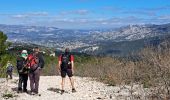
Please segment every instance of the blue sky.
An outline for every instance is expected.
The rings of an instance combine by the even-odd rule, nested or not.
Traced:
[[[60,28],[75,29],[79,29],[100,28],[111,28],[118,27],[131,24],[160,24],[169,23],[170,21],[170,0],[0,0],[1,4],[0,11],[0,24],[24,25],[47,26],[52,26]]]

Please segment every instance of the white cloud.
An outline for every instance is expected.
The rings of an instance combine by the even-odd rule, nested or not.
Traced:
[[[90,13],[90,11],[83,9],[74,11],[72,12],[75,13],[82,15],[85,15]]]
[[[141,24],[156,23],[154,24],[161,23],[170,22],[170,15],[155,16],[148,16],[150,17],[142,16],[137,16],[140,14],[138,14],[139,12],[133,10],[129,12],[126,12],[130,14],[128,14],[125,16],[118,17],[120,16],[114,17],[116,16],[111,17],[103,15],[104,16],[100,16],[94,17],[96,16],[76,16],[79,15],[87,15],[93,12],[83,9],[79,10],[68,11],[62,14],[64,14],[65,15],[59,14],[61,15],[56,15],[54,14],[52,15],[46,12],[32,12],[16,14],[0,14],[0,15],[4,15],[8,21],[8,22],[12,23],[30,25],[36,25],[49,26],[53,26],[61,28],[81,28],[105,27],[109,28],[110,27],[115,27],[131,24]],[[147,14],[149,15],[150,11],[146,12],[146,16]],[[134,15],[132,14],[131,16],[131,13],[134,13]],[[144,14],[145,14],[145,12],[141,13]],[[68,15],[69,14],[71,15]]]
[[[78,10],[67,11],[63,11],[59,14],[66,15],[87,15],[91,13],[89,10],[84,9],[80,9]]]
[[[16,15],[12,15],[13,18],[27,18],[28,16],[29,15],[22,14],[18,14]]]
[[[159,19],[166,20],[170,20],[170,15],[163,15],[158,18]]]
[[[11,14],[11,17],[16,18],[24,18],[37,17],[44,17],[48,16],[48,13],[46,12],[31,12],[29,13],[16,14]]]
[[[32,15],[39,16],[48,16],[48,12],[30,12],[32,13],[28,13],[28,15]]]
[[[137,8],[131,9],[125,8],[121,7],[123,8],[109,6],[107,6],[100,9],[104,12],[109,11],[110,11],[110,12],[118,14],[135,15],[142,16],[140,15],[149,16],[157,16],[161,11],[170,10],[170,5],[167,5],[158,7],[153,8],[155,7],[151,8]]]

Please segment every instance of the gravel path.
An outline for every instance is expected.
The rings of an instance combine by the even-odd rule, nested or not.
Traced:
[[[2,96],[3,94],[8,93],[9,93],[16,97],[10,98],[8,99],[11,100],[53,100],[129,100],[130,98],[130,94],[129,90],[130,88],[129,86],[125,86],[124,88],[116,86],[115,87],[111,86],[106,86],[108,85],[98,82],[94,81],[91,79],[90,78],[74,77],[75,81],[75,86],[77,91],[76,93],[72,93],[70,83],[68,78],[66,78],[66,82],[65,91],[67,92],[62,95],[60,93],[61,81],[61,77],[59,76],[41,76],[40,79],[40,83],[39,94],[40,92],[41,96],[35,96],[24,93],[22,93],[18,94],[16,90],[17,90],[17,87],[18,77],[14,77],[14,79],[13,80],[5,81],[0,81],[0,93],[1,95],[0,100],[5,100]],[[135,86],[137,87],[134,87],[136,91],[140,91],[138,92],[133,92],[137,94],[135,95],[137,96],[141,94],[140,92],[143,91],[139,86]],[[28,83],[28,90],[30,90],[29,84],[29,80]]]

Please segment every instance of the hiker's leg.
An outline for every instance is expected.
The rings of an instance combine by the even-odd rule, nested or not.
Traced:
[[[72,76],[73,76],[72,70],[70,69],[68,69],[67,72],[68,77],[69,77],[72,88],[73,89],[75,89],[74,84],[74,80]]]
[[[30,84],[31,92],[34,92],[34,74],[33,73],[29,73]]]
[[[6,72],[6,79],[8,79],[8,72]]]
[[[39,69],[38,69],[34,72],[35,74],[35,93],[38,93],[39,85],[40,74],[41,70]]]
[[[61,71],[61,75],[62,79],[61,86],[62,90],[64,90],[65,80],[66,75],[66,71]]]
[[[26,92],[27,90],[27,84],[28,78],[28,74],[24,74],[23,77],[23,91]]]
[[[64,90],[65,80],[64,76],[63,78],[62,76],[62,83],[61,81],[62,90]]]
[[[10,79],[12,79],[12,72],[10,72],[9,75],[10,75]]]
[[[19,74],[19,80],[18,87],[18,91],[21,91],[22,89],[22,74]]]
[[[69,77],[72,88],[73,89],[75,89],[74,85],[74,81],[73,77]]]

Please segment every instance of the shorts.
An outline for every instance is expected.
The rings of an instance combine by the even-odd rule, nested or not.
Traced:
[[[67,73],[68,77],[72,77],[73,75],[72,70],[70,69],[66,69],[68,70],[61,70],[61,77],[65,78]]]

